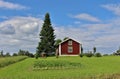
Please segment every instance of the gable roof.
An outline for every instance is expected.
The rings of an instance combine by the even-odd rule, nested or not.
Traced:
[[[59,43],[59,45],[69,40],[75,41],[76,42],[80,44],[79,42],[70,38],[67,39],[63,41],[64,42]]]

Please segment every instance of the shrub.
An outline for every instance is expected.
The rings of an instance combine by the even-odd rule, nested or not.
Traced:
[[[101,53],[97,53],[96,52],[95,57],[102,57]]]
[[[13,56],[18,56],[17,53],[13,53]]]
[[[85,55],[81,53],[80,56],[81,57],[83,57]]]
[[[85,53],[85,56],[90,57],[94,56],[93,55],[90,51],[89,53]]]

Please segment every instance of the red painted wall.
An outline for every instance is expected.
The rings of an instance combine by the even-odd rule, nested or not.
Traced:
[[[72,41],[72,45],[69,45],[73,47],[73,52],[69,53],[68,50],[68,45],[69,47],[68,42],[69,40],[61,44],[61,54],[64,55],[79,55],[80,49],[80,44],[77,42],[73,40]]]

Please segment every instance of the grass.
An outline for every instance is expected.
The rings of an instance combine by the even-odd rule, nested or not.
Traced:
[[[26,56],[16,56],[14,57],[1,57],[0,60],[0,68],[4,67],[9,65],[23,60],[27,58]]]
[[[100,58],[94,57],[89,58],[85,57],[82,58],[78,57],[59,57],[58,59],[54,57],[44,58],[39,58],[38,60],[31,58],[27,58],[26,60],[12,64],[3,68],[0,68],[0,79],[119,79],[120,77],[120,57],[118,56],[107,56],[105,57],[98,57]],[[60,67],[58,66],[62,64],[62,67],[68,67],[70,68],[55,69],[56,67]],[[51,67],[45,70],[43,66],[47,67]],[[37,66],[34,64],[39,63]],[[73,66],[71,68],[71,62]],[[54,64],[50,63],[52,62],[56,64]],[[43,68],[44,69],[39,69],[39,68]],[[50,68],[53,67],[53,69]],[[36,70],[33,69],[36,68]]]

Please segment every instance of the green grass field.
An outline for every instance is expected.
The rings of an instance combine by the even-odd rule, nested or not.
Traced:
[[[0,68],[4,67],[9,65],[23,60],[27,58],[27,56],[16,56],[14,57],[1,57],[0,60]]]
[[[78,57],[59,57],[58,59],[54,57],[42,58],[40,58],[37,60],[33,58],[28,58],[22,61],[18,62],[14,64],[12,64],[2,68],[0,68],[0,79],[119,79],[120,67],[120,57],[118,56],[107,56],[105,57],[99,57],[101,58],[93,57],[89,58],[85,57],[82,58]],[[41,66],[40,64],[41,69],[34,69],[37,67],[34,67],[35,63],[38,62],[44,62],[42,61],[47,62],[47,64],[45,63]],[[58,62],[56,65],[52,64],[50,65],[49,63],[51,62],[56,63],[57,61],[61,63],[64,65],[61,65],[66,67],[64,68],[56,68],[56,66],[60,64]],[[71,68],[71,62],[73,66]],[[64,61],[68,64],[63,63]],[[46,66],[47,67],[42,67],[42,66]],[[65,68],[67,67],[68,65],[68,68]],[[77,65],[79,66],[74,66]],[[54,68],[51,67],[53,66]],[[48,67],[50,68],[45,68]],[[1,59],[0,61],[2,61]],[[79,64],[81,65],[78,65]],[[112,78],[109,78],[110,77]]]

